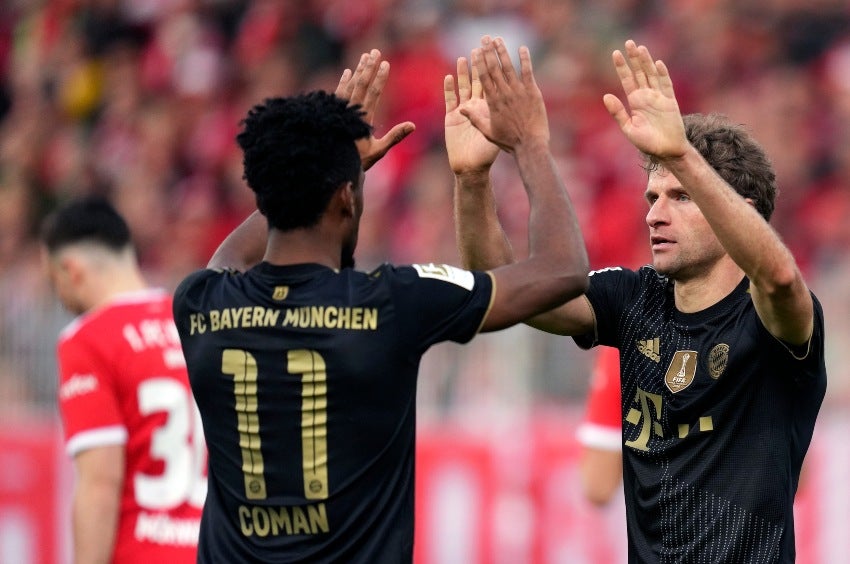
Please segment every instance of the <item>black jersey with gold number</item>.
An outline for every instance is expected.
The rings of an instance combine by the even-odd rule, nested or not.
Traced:
[[[575,338],[582,347],[600,344],[619,347],[621,359],[624,470],[630,562],[728,562],[732,563],[793,562],[795,557],[793,503],[801,468],[826,387],[822,307],[813,296],[815,309],[814,332],[808,346],[797,351],[773,337],[761,323],[749,293],[749,281],[745,278],[731,294],[703,311],[686,314],[675,309],[672,283],[648,266],[636,272],[617,268],[591,273],[588,297],[596,317],[596,334]]]
[[[490,276],[442,265],[384,266],[369,274],[348,269],[337,271],[315,264],[279,266],[263,263],[244,273],[206,270],[192,274],[178,287],[174,301],[175,318],[186,358],[192,389],[200,410],[209,450],[209,490],[203,513],[199,546],[199,562],[350,562],[394,563],[412,560],[416,378],[421,356],[432,344],[447,340],[466,342],[476,334],[490,305],[493,285]]]

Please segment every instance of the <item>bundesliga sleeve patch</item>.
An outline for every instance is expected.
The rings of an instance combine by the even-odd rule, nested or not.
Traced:
[[[414,264],[413,267],[421,278],[431,278],[440,280],[460,286],[469,291],[474,287],[474,276],[471,272],[448,265],[443,264],[438,265],[432,263],[426,265]]]

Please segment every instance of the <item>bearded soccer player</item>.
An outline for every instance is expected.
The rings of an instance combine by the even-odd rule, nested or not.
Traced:
[[[64,306],[78,317],[62,331],[57,347],[60,374],[59,409],[63,420],[67,452],[73,459],[76,475],[72,506],[74,563],[195,563],[201,511],[206,493],[206,451],[199,417],[190,391],[186,369],[172,314],[172,299],[166,291],[147,287],[138,265],[128,226],[106,199],[90,197],[70,203],[50,216],[42,231],[44,262],[55,290]]]
[[[487,41],[473,53],[491,109],[491,119],[481,126],[486,135],[515,157],[531,203],[529,259],[493,272],[473,272],[446,265],[383,266],[367,274],[351,267],[365,198],[364,170],[413,129],[412,123],[399,124],[380,140],[372,137],[370,122],[389,69],[377,50],[365,55],[354,73],[345,72],[335,95],[319,92],[268,100],[250,110],[239,138],[247,183],[256,195],[259,211],[227,238],[208,266],[184,280],[175,294],[175,316],[210,450],[210,488],[201,529],[198,561],[406,563],[413,559],[413,527],[416,382],[420,358],[431,345],[448,340],[467,342],[479,332],[505,328],[581,293],[586,285],[587,258],[575,215],[550,153],[548,123],[542,96],[534,80],[528,49],[520,49],[520,71],[516,73],[504,46]],[[452,111],[465,111],[456,96]],[[461,97],[469,84],[459,76]]]
[[[645,157],[648,178],[644,193],[653,263],[636,271],[614,267],[591,273],[587,293],[527,323],[549,332],[572,336],[580,347],[607,345],[620,349],[625,499],[630,562],[794,562],[795,556],[793,501],[826,387],[823,308],[808,287],[792,254],[768,223],[776,196],[775,173],[764,151],[744,128],[716,115],[681,115],[667,66],[652,58],[647,48],[630,40],[611,56],[626,99],[607,93],[602,100],[625,136]],[[490,157],[483,153],[468,161],[478,171],[477,181],[461,184],[456,192],[461,245],[469,267],[490,268],[513,261],[492,203],[494,196],[486,173]]]

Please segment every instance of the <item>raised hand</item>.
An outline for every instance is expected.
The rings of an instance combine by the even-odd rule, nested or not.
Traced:
[[[542,94],[534,78],[529,50],[524,46],[519,49],[520,75],[516,73],[504,42],[501,38],[492,39],[488,36],[483,36],[480,48],[472,50],[472,63],[478,73],[487,105],[486,112],[481,104],[461,106],[460,110],[486,138],[508,152],[514,152],[519,145],[528,142],[540,142],[548,145],[549,139],[548,120]]]
[[[639,150],[663,160],[683,156],[688,145],[681,114],[667,67],[661,60],[654,61],[646,47],[629,39],[625,44],[625,55],[619,50],[614,51],[612,59],[625,94],[628,107],[614,94],[605,94],[603,101],[607,109],[631,143]]]
[[[354,72],[345,68],[334,94],[349,101],[351,105],[360,104],[365,113],[364,120],[373,125],[377,105],[388,79],[390,66],[387,61],[381,61],[381,52],[373,48],[370,53],[363,53]],[[415,130],[415,125],[411,122],[403,122],[391,128],[389,132],[380,138],[373,136],[356,141],[361,160],[363,169],[367,170],[385,155],[393,147]]]
[[[470,173],[476,174],[488,171],[498,155],[499,147],[488,140],[461,111],[462,106],[466,111],[489,117],[489,111],[483,96],[483,89],[478,74],[477,67],[473,66],[470,73],[467,59],[461,56],[457,61],[457,80],[451,75],[447,75],[444,80],[444,95],[446,108],[445,123],[445,139],[449,163],[454,174],[459,176]]]

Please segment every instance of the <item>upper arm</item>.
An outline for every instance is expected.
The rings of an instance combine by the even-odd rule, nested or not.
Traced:
[[[618,450],[609,450],[590,447],[584,447],[581,452],[579,465],[580,469],[582,488],[585,497],[591,502],[600,506],[607,504],[614,496],[622,480],[622,453]]]
[[[570,336],[593,333],[595,328],[595,319],[593,309],[585,295],[590,283],[590,277],[583,273],[566,274],[568,283],[552,274],[543,272],[533,276],[534,270],[523,267],[517,263],[492,270],[494,281],[494,294],[491,308],[482,327],[482,331],[494,331],[517,323],[524,322],[535,328],[551,333]],[[556,285],[569,288],[569,292],[560,294],[561,298],[552,300],[554,295],[551,286]]]
[[[75,455],[74,462],[79,484],[97,487],[103,491],[114,491],[116,496],[120,496],[121,488],[123,484],[125,464],[125,448],[123,444],[94,447],[84,450]]]
[[[104,563],[112,561],[113,551],[119,517],[125,468],[125,453],[123,445],[96,446],[75,454],[74,461],[77,477],[73,495],[72,518],[75,562]]]
[[[561,306],[527,320],[527,324],[540,330],[559,335],[570,336],[589,334],[595,332],[595,319],[592,307],[585,294],[566,303]]]
[[[216,250],[207,265],[208,269],[231,269],[244,272],[260,262],[263,258],[265,252],[268,236],[268,225],[266,219],[256,210],[226,237]]]
[[[541,330],[563,335],[574,335],[593,331],[594,325],[593,312],[583,293],[587,284],[587,275],[575,276],[570,283],[571,289],[565,299],[552,301],[553,292],[550,285],[564,282],[542,277],[534,279],[527,275],[527,270],[510,265],[491,271],[494,279],[492,306],[482,326],[482,331],[495,331],[524,321]]]
[[[811,294],[801,275],[798,271],[796,276],[790,285],[771,290],[762,289],[755,284],[751,285],[750,291],[755,309],[761,321],[769,332],[777,338],[792,345],[802,345],[810,339],[814,326],[814,307]]]

